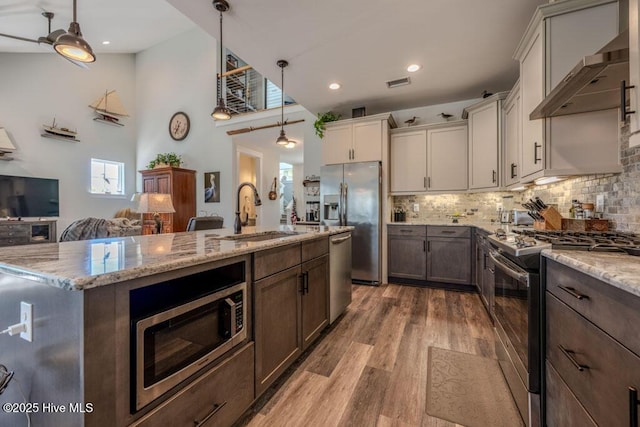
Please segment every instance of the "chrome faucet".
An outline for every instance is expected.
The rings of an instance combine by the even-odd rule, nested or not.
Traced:
[[[261,206],[262,204],[261,200],[256,188],[252,183],[248,182],[243,182],[238,186],[237,193],[237,206],[235,214],[234,229],[234,234],[240,234],[242,227],[240,216],[240,195],[241,189],[245,186],[249,186],[253,190],[254,202],[254,206]]]

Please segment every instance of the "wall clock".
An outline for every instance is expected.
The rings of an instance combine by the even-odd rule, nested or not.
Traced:
[[[169,127],[169,131],[170,135],[174,140],[179,141],[184,140],[187,136],[189,132],[190,128],[190,122],[189,118],[187,114],[183,112],[176,112],[170,119]]]

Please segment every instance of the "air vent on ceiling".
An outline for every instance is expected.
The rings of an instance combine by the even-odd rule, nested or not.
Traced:
[[[405,77],[398,79],[385,82],[388,88],[393,88],[410,84],[410,78],[408,77]]]

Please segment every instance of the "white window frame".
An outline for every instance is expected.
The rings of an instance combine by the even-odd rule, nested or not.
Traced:
[[[125,163],[116,161],[93,158],[91,158],[90,169],[90,181],[89,185],[91,194],[100,195],[121,196],[125,196]],[[103,185],[101,189],[99,185],[94,186],[94,182],[102,178],[107,182],[105,184],[112,188],[107,188]],[[106,176],[108,166],[116,166],[117,172],[113,175]],[[94,175],[94,166],[102,168],[102,173],[98,175]],[[115,185],[111,184],[111,180],[115,180]]]

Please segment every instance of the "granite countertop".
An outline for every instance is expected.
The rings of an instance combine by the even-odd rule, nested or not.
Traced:
[[[68,290],[83,290],[231,257],[312,239],[323,235],[327,236],[353,230],[352,226],[278,226],[274,227],[243,227],[242,234],[259,234],[274,231],[285,231],[301,233],[279,238],[254,242],[249,241],[222,240],[218,237],[233,236],[233,229],[220,229],[152,235],[123,237],[54,243],[39,244],[0,248],[0,272],[25,278]]]
[[[404,222],[388,222],[387,225],[396,226],[423,226],[428,225],[435,226],[433,225],[442,226],[461,226],[481,228],[489,233],[494,233],[497,229],[501,228],[508,232],[516,226],[509,224],[503,224],[499,222],[493,222],[486,219],[467,217],[460,218],[458,223],[453,223],[451,218],[419,220],[412,220]]]
[[[613,252],[602,252],[548,249],[542,251],[542,255],[586,274],[618,288],[640,297],[640,258],[623,253]]]

